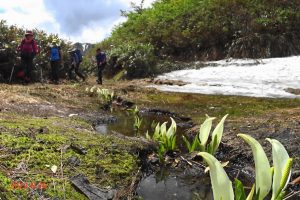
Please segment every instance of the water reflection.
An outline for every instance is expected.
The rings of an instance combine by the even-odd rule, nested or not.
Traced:
[[[196,181],[188,178],[183,178],[174,174],[169,176],[162,180],[157,179],[157,176],[153,174],[147,177],[141,181],[137,189],[137,192],[140,197],[145,200],[192,200],[196,199],[200,200],[213,200],[209,182],[208,184],[199,180]]]

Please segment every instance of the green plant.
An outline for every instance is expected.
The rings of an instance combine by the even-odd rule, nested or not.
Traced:
[[[171,124],[168,130],[166,126],[167,122],[165,122],[161,125],[158,123],[155,129],[154,133],[152,137],[147,133],[146,136],[147,139],[152,140],[159,142],[160,146],[159,151],[164,153],[168,151],[174,151],[176,147],[176,137],[177,125],[173,118],[171,118]]]
[[[211,140],[210,144],[208,146],[207,144],[212,126],[212,121],[216,118],[207,116],[206,120],[201,124],[199,132],[195,137],[192,143],[190,143],[186,137],[182,136],[186,146],[189,151],[189,152],[198,151],[205,151],[211,154],[214,154],[217,150],[221,141],[222,135],[223,135],[224,123],[228,115],[225,115],[217,125],[212,133]]]
[[[136,105],[135,108],[131,109],[127,109],[127,110],[134,118],[134,122],[133,126],[137,133],[138,133],[141,126],[143,120],[140,118],[138,114],[139,114],[139,110]]]
[[[259,143],[255,139],[248,135],[242,134],[237,134],[242,138],[250,145],[253,152],[255,164],[256,178],[255,183],[252,188],[246,199],[245,191],[242,183],[238,180],[235,181],[235,197],[233,194],[232,184],[222,166],[220,162],[214,157],[208,153],[204,152],[199,153],[209,165],[213,191],[214,199],[218,200],[223,199],[234,200],[263,200],[269,193],[272,185],[272,200],[282,200],[284,197],[286,185],[288,184],[290,178],[292,162],[293,159],[289,157],[283,145],[278,141],[274,139],[267,139],[272,145],[272,156],[274,165],[271,169],[269,162],[263,149]],[[273,182],[272,179],[272,172],[273,174]]]
[[[136,105],[135,108],[129,109],[126,110],[134,116],[138,115],[139,111],[138,107]]]
[[[256,183],[256,194],[260,193],[259,194],[259,200],[265,198],[263,197],[267,196],[271,188],[272,180],[272,173],[270,165],[267,157],[262,147],[259,143],[259,142],[250,136],[243,134],[239,134],[237,135],[244,139],[244,141],[250,145],[253,153],[255,165]]]
[[[209,166],[210,170],[209,169],[214,198],[216,200],[232,200],[234,199],[234,195],[232,187],[232,183],[228,177],[220,162],[212,155],[206,152],[202,152],[198,155],[202,156]]]
[[[289,156],[286,150],[282,144],[278,141],[274,139],[271,139],[267,138],[267,142],[268,140],[272,145],[273,164],[274,166],[273,180],[272,191],[272,200],[277,200],[279,197],[284,195],[284,190],[286,187],[289,181],[291,174],[291,168],[293,159],[289,157]]]
[[[134,129],[138,132],[141,126],[143,119],[142,120],[139,116],[135,116],[134,119]]]
[[[112,92],[107,89],[102,89],[98,88],[96,91],[96,92],[100,98],[102,98],[106,103],[111,104],[114,97],[114,93],[112,90]]]

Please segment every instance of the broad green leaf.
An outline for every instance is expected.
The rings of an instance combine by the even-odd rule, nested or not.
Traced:
[[[186,137],[184,136],[182,136],[184,142],[190,154],[192,152],[192,148],[190,143]]]
[[[214,149],[217,150],[216,146],[217,148],[217,135],[215,135],[214,139],[213,137],[211,143],[209,144],[207,152],[213,155],[215,153],[214,150]]]
[[[150,137],[148,130],[146,133],[146,138],[147,140],[151,140],[151,135]]]
[[[206,119],[203,123],[200,128],[199,134],[199,138],[201,145],[206,146],[207,140],[208,140],[212,125],[212,121],[216,118],[210,118],[210,117]]]
[[[280,193],[283,188],[280,187],[283,177],[284,170],[288,162],[289,158],[289,156],[286,150],[282,144],[278,141],[274,139],[271,139],[267,138],[266,140],[270,142],[272,145],[272,153],[274,169],[273,179],[272,192],[272,200],[275,200]],[[283,187],[284,187],[289,180],[287,179]],[[288,176],[290,176],[290,170],[288,173]]]
[[[293,161],[293,159],[291,158],[289,158],[283,170],[282,177],[280,184],[280,191],[286,190],[285,189],[287,186],[291,176],[291,169]]]
[[[158,139],[159,141],[160,136],[161,138],[160,133],[160,124],[159,122],[156,126],[155,131],[153,135],[153,139],[157,141]]]
[[[252,200],[254,196],[255,190],[255,183],[252,187],[252,188],[249,194],[248,195],[246,200]]]
[[[227,200],[234,200],[234,194],[231,181],[229,179],[225,171],[221,165],[221,164],[215,157],[210,154],[205,152],[202,152],[197,155],[201,155],[208,164],[210,168],[210,175],[212,184],[213,194],[215,200],[222,200],[220,199]]]
[[[226,167],[229,163],[229,161],[221,163],[222,168],[223,167]],[[208,168],[207,166],[204,171],[206,173],[210,170],[209,166]]]
[[[278,196],[276,199],[277,200],[283,200],[285,196],[286,192],[284,191],[282,191]]]
[[[238,134],[238,136],[242,138],[244,141],[250,145],[253,153],[255,164],[256,187],[256,192],[257,194],[259,190],[259,200],[263,200],[268,194],[271,188],[272,184],[272,179],[271,168],[267,157],[262,147],[257,140],[250,136],[245,134]]]
[[[166,126],[167,122],[165,122],[161,125],[160,130],[160,135],[162,136],[166,135]]]
[[[194,140],[191,147],[192,152],[198,149],[198,146],[200,149],[200,147],[199,143],[200,145],[199,140],[197,136],[194,138]],[[202,149],[201,150],[202,152]]]
[[[218,147],[221,142],[222,136],[223,135],[224,123],[228,115],[228,114],[224,116],[218,124],[214,130],[212,134],[212,138],[215,138],[215,136],[217,140],[215,141],[212,141],[211,144],[213,148],[212,150],[212,154],[214,154],[216,151]],[[217,145],[212,144],[215,142],[216,144]]]
[[[246,200],[246,196],[245,192],[244,187],[241,181],[237,179],[235,179],[235,200]]]
[[[160,143],[159,148],[159,152],[158,153],[160,162],[161,161],[163,161],[163,157],[166,150],[165,149],[164,145]]]
[[[175,134],[172,138],[172,145],[171,149],[172,151],[175,150],[176,146],[176,136]]]
[[[167,138],[169,139],[174,135],[176,134],[177,126],[177,125],[174,119],[172,117],[171,119],[171,125],[168,130],[167,133]]]
[[[199,141],[198,140],[199,148],[200,151],[205,151],[205,146],[201,145]]]

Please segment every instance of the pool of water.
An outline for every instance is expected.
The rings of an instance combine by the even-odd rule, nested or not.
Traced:
[[[145,200],[185,200],[198,199],[213,200],[210,183],[210,179],[208,175],[204,175],[200,176],[201,173],[193,172],[189,169],[177,170],[172,170],[166,167],[165,167],[156,173],[145,177],[140,181],[136,191],[139,197]],[[109,123],[101,123],[96,125],[95,128],[100,134],[114,134],[119,133],[128,136],[145,136],[145,133],[148,131],[150,135],[153,134],[155,126],[158,122],[161,124],[168,121],[167,128],[171,125],[170,114],[163,114],[160,112],[152,112],[140,111],[139,116],[143,121],[140,130],[136,131],[133,126],[134,122],[134,117],[128,112],[119,110],[111,113],[116,120],[109,120]],[[180,149],[184,149],[181,139],[181,135],[185,133],[186,129],[189,128],[185,120],[180,119],[182,118],[172,116],[178,125],[177,128],[177,144]]]
[[[195,176],[190,176],[184,173],[173,173],[166,170],[168,174],[167,176],[161,172],[156,173],[142,179],[137,188],[137,192],[138,196],[145,200],[189,200],[197,199],[200,200],[213,200],[213,197],[210,184],[210,180],[208,176],[203,177]]]
[[[95,130],[100,133],[103,134],[112,134],[119,133],[128,136],[145,136],[146,132],[148,131],[150,135],[154,132],[155,127],[158,122],[161,124],[164,122],[168,122],[167,127],[168,128],[169,127],[171,123],[170,116],[159,113],[154,113],[143,111],[139,112],[139,116],[142,120],[142,124],[140,128],[138,131],[134,129],[134,118],[131,114],[126,111],[124,111],[118,110],[120,111],[115,111],[111,114],[117,119],[109,123],[102,123],[95,125]],[[183,123],[183,120],[179,119],[175,119],[175,120],[178,124],[177,129],[177,134],[178,136],[182,135],[185,131],[186,129],[187,128],[179,125]]]

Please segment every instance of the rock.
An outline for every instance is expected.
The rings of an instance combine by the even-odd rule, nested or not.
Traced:
[[[300,89],[288,88],[286,88],[285,91],[292,94],[299,95],[300,95]]]
[[[68,161],[68,165],[70,165],[76,167],[80,165],[81,163],[80,159],[76,156],[73,156],[69,157]]]
[[[80,174],[70,178],[71,183],[86,196],[91,200],[109,200],[113,199],[116,193],[116,191],[114,190],[109,190],[101,189],[97,187],[90,184],[88,180],[84,175]]]
[[[148,162],[152,164],[158,164],[159,163],[159,159],[155,154],[151,154],[148,158]]]
[[[49,131],[48,127],[40,127],[38,131],[39,134],[45,134],[49,133]]]
[[[122,97],[116,97],[118,98],[114,101],[113,102],[114,104],[125,108],[130,108],[135,104],[133,102],[127,101],[121,98]]]
[[[180,120],[186,122],[191,121],[192,119],[188,117],[184,117],[180,116],[176,113],[168,111],[169,110],[155,109],[145,109],[140,111],[141,113],[150,114],[154,114],[159,116],[162,115],[172,117],[172,118]]]
[[[158,80],[154,80],[153,83],[157,85],[174,85],[183,86],[187,84],[186,82],[175,80],[166,80],[156,79]]]
[[[188,122],[177,123],[177,126],[181,128],[188,129],[192,128],[194,125],[192,121]]]
[[[75,151],[77,153],[83,155],[87,154],[87,150],[83,147],[75,144],[71,144],[71,149]]]

